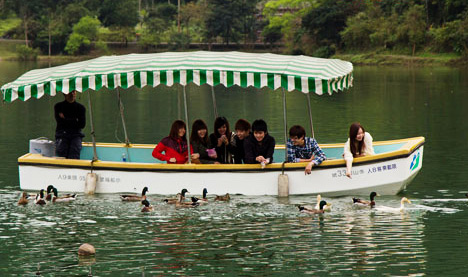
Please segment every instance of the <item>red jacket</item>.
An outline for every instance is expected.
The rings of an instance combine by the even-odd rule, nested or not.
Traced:
[[[188,160],[187,142],[179,138],[178,139],[174,139],[170,137],[165,137],[160,141],[154,149],[152,153],[153,157],[162,161],[166,161],[168,164],[173,162],[169,162],[170,158],[176,158],[176,164],[185,164]],[[193,151],[190,152],[193,153]]]

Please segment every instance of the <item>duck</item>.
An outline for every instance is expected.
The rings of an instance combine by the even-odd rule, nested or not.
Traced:
[[[351,198],[353,199],[353,203],[365,206],[375,207],[375,203],[374,198],[377,196],[381,196],[375,192],[371,192],[370,195],[370,201],[364,200],[357,198]]]
[[[28,197],[29,198],[28,194],[26,192],[22,192],[22,195],[18,201],[18,205],[25,205],[29,203]]]
[[[408,198],[404,197],[403,197],[400,202],[400,210],[404,210],[405,209],[405,205],[404,204],[406,203],[411,204],[411,202]]]
[[[53,185],[49,185],[47,188],[46,192],[46,196],[45,200],[50,201],[52,200],[53,190],[54,186]]]
[[[35,204],[42,205],[46,204],[46,201],[44,199],[44,189],[41,189],[39,193],[38,195],[37,193],[35,200]]]
[[[141,211],[142,212],[149,212],[153,211],[153,206],[151,205],[150,204],[148,200],[146,199],[142,200],[141,202],[144,206]]]
[[[226,195],[220,195],[222,196],[216,195],[216,196],[214,200],[217,201],[228,201],[230,200],[230,196],[229,193],[224,194]]]
[[[67,194],[63,196],[59,197],[58,196],[58,192],[57,188],[53,187],[53,192],[52,201],[53,203],[58,202],[68,202],[76,200],[76,194],[70,195],[72,194]]]
[[[183,199],[185,199],[185,194],[188,193],[188,190],[184,188],[184,189],[180,190],[182,191],[176,195],[176,198],[167,198],[162,201],[165,202],[168,204],[176,204],[179,200],[179,195],[182,195]]]
[[[324,207],[328,205],[329,205],[325,200],[321,200],[319,204],[319,209],[311,209],[305,206],[303,206],[299,205],[298,208],[300,212],[312,214],[322,214],[325,212]]]
[[[132,194],[133,195],[120,195],[121,200],[124,201],[132,201],[130,202],[142,201],[146,199],[146,192],[148,192],[148,187],[144,187],[142,191],[142,192],[141,196]]]
[[[204,188],[202,193],[202,197],[191,197],[192,202],[197,202],[201,204],[207,204],[208,202],[208,200],[206,196],[208,192],[206,188]]]
[[[179,199],[178,200],[175,204],[176,207],[195,207],[200,205],[199,203],[195,202],[184,202],[185,198],[180,192],[178,195]]]

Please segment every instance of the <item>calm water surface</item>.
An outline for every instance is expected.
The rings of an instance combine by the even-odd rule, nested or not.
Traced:
[[[155,207],[154,213],[142,214],[138,203],[122,203],[117,195],[79,196],[75,203],[48,205],[40,207],[30,204],[21,208],[15,204],[20,193],[16,158],[27,152],[29,139],[41,136],[53,138],[54,132],[53,106],[61,97],[0,104],[0,152],[2,159],[0,170],[0,275],[35,275],[37,271],[47,276],[91,275],[95,276],[140,275],[150,276],[163,274],[198,275],[228,274],[241,275],[389,275],[393,276],[424,275],[464,276],[468,269],[468,199],[464,195],[468,190],[468,175],[465,163],[468,147],[466,141],[468,137],[468,69],[443,68],[357,67],[355,71],[355,86],[349,91],[331,96],[311,95],[316,136],[319,142],[344,142],[349,124],[359,120],[377,141],[415,136],[426,136],[423,169],[407,190],[400,195],[377,198],[379,210],[360,209],[352,206],[350,197],[325,199],[333,204],[332,211],[319,217],[297,213],[297,204],[315,204],[315,196],[297,196],[281,199],[274,197],[252,197],[237,195],[228,203],[213,202],[195,209],[179,209],[161,202],[164,196],[150,195],[149,200]],[[130,140],[135,143],[155,143],[167,134],[172,120],[183,117],[181,90],[177,88],[158,87],[157,89],[131,90],[122,93]],[[237,118],[244,117],[251,121],[262,117],[268,122],[270,131],[279,142],[283,141],[281,93],[263,90],[216,87],[218,112],[234,122]],[[103,91],[92,94],[97,141],[124,141],[115,93]],[[213,114],[209,87],[188,86],[190,119],[203,118],[212,127]],[[297,124],[308,125],[305,95],[298,93],[287,93],[288,125]],[[0,85],[13,80],[27,70],[47,65],[0,61]],[[93,244],[98,251],[94,259],[78,259],[77,249],[84,241]],[[403,195],[413,201],[401,212],[397,208]],[[78,96],[78,101],[86,104],[88,93]],[[85,138],[90,141],[89,118]]]

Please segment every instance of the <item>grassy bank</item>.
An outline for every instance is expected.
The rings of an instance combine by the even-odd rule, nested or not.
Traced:
[[[395,54],[387,54],[365,53],[359,53],[355,54],[337,54],[332,57],[349,61],[356,65],[393,65],[416,66],[449,65],[449,66],[458,65],[468,65],[468,59],[459,56],[455,54],[447,53],[436,54],[432,53],[424,53],[414,56]]]
[[[432,53],[421,53],[415,56],[387,53],[348,53],[344,54],[337,54],[331,57],[349,61],[356,65],[393,65],[416,66],[430,66],[435,65],[464,66],[468,65],[468,58],[463,58],[455,54],[449,53],[440,53],[436,54]],[[102,53],[96,53],[89,55],[76,56],[60,55],[56,55],[49,57],[46,55],[37,56],[39,61],[49,61],[53,63],[65,63],[91,59],[102,55]],[[19,60],[15,51],[17,45],[24,44],[21,42],[4,40],[0,42],[0,60]],[[111,49],[107,55],[118,55],[138,52],[142,52],[141,49],[136,49],[131,47],[129,48],[119,48]],[[245,51],[241,49],[230,49],[228,50]],[[160,51],[164,51],[163,49],[159,49]]]

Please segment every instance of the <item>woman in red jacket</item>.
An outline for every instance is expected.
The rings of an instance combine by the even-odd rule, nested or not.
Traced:
[[[171,130],[169,135],[161,140],[154,149],[152,153],[153,157],[162,161],[172,164],[183,164],[188,161],[187,140],[185,135],[186,133],[186,124],[181,120],[176,120],[172,125]]]

